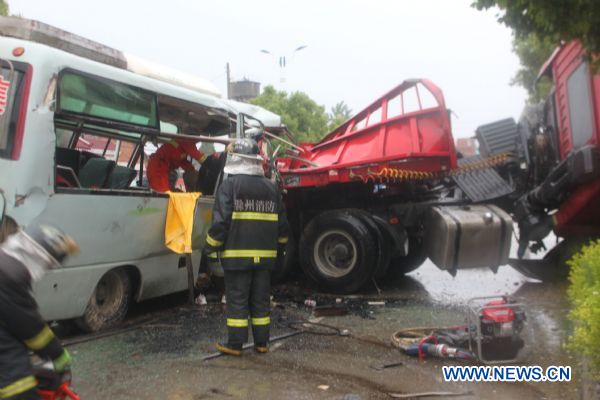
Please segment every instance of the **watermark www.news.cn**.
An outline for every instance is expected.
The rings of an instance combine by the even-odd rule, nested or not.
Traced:
[[[550,366],[546,368],[539,366],[443,366],[443,377],[445,381],[454,382],[519,382],[523,381],[528,382],[567,382],[571,381],[571,366]]]

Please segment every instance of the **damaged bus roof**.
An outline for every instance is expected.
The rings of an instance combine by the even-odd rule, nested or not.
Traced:
[[[141,59],[100,43],[60,29],[39,21],[16,17],[8,17],[0,16],[0,35],[11,38],[24,40],[49,47],[131,73],[141,77],[150,78],[194,92],[193,99],[198,103],[217,111],[219,109],[233,115],[240,113],[248,115],[262,122],[265,128],[277,129],[281,127],[281,117],[258,106],[220,98],[221,94],[214,84],[204,79],[158,64]],[[119,73],[115,70],[114,79],[131,83],[129,79],[124,81]],[[138,79],[139,86],[149,88]]]

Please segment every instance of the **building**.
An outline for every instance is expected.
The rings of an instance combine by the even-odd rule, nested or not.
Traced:
[[[237,101],[243,102],[247,102],[252,99],[256,97],[260,94],[260,82],[251,81],[246,78],[242,79],[244,80],[230,82],[230,98]]]

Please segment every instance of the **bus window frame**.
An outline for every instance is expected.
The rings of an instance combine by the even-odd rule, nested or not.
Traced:
[[[54,114],[54,129],[58,127],[73,131],[68,148],[73,149],[79,139],[80,135],[85,133],[117,140],[135,143],[138,150],[133,152],[127,167],[132,168],[137,163],[139,157],[140,168],[136,179],[138,184],[143,177],[144,171],[143,162],[145,155],[143,151],[144,143],[148,141],[165,143],[172,139],[187,140],[197,142],[208,142],[226,144],[230,141],[202,135],[189,135],[178,133],[171,133],[161,132],[159,128],[125,122],[109,118],[103,118],[84,113],[62,110],[59,103],[60,97],[60,80],[66,71],[79,75],[84,75],[94,79],[99,78],[109,82],[122,83],[70,68],[65,68],[59,72],[57,84],[57,105]],[[55,192],[60,193],[105,194],[140,195],[148,196],[165,197],[165,193],[156,192],[144,187],[125,189],[101,188],[63,187],[56,186],[56,160],[55,163]],[[126,85],[136,90],[142,90],[152,95],[156,104],[157,120],[160,127],[160,112],[158,99],[161,95],[192,104],[197,104],[187,100],[142,89],[132,85]],[[141,135],[137,139],[111,132],[103,131],[102,128],[125,131]],[[200,105],[210,111],[211,107]],[[227,111],[223,112],[227,115]]]
[[[85,118],[99,119],[125,125],[139,127],[147,129],[152,129],[158,132],[160,130],[159,123],[160,123],[158,97],[157,93],[149,90],[101,76],[68,67],[59,71],[56,88],[56,107],[55,114],[64,115],[78,115]],[[61,82],[64,75],[69,73],[98,81],[111,85],[115,85],[114,84],[126,86],[136,91],[150,95],[154,104],[156,118],[154,126],[131,123],[127,123],[118,119],[102,118],[85,113],[80,113],[72,111],[63,110],[61,104]]]
[[[13,105],[10,116],[9,126],[14,123],[15,128],[14,132],[8,132],[7,144],[5,149],[0,149],[0,158],[7,159],[15,161],[20,159],[24,136],[25,121],[27,116],[27,110],[29,99],[33,72],[33,68],[31,64],[25,62],[10,60],[0,60],[0,65],[3,69],[6,63],[9,69],[11,63],[15,71],[20,71],[23,75],[18,90],[13,101]]]

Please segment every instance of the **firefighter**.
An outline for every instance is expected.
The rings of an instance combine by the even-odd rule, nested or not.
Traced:
[[[62,374],[68,373],[71,361],[69,353],[64,349],[49,327],[39,315],[37,304],[32,296],[32,282],[40,279],[48,269],[57,268],[67,255],[77,250],[77,245],[69,236],[54,228],[46,226],[40,226],[25,230],[20,230],[8,238],[0,247],[0,399],[23,400],[38,399],[36,391],[37,382],[33,374],[29,353],[33,350],[38,356],[52,361],[55,371]]]
[[[187,172],[195,172],[195,169],[188,157],[199,162],[201,164],[208,159],[206,155],[198,150],[195,143],[187,141],[172,140],[162,145],[155,153],[153,153],[149,158],[147,170],[147,175],[150,188],[158,192],[166,192],[172,189],[169,180],[169,175],[178,168],[182,168]]]
[[[258,146],[253,139],[239,139],[231,145],[224,171],[229,176],[222,183],[217,192],[213,211],[212,224],[208,232],[205,251],[211,257],[219,257],[224,271],[225,291],[227,302],[227,317],[228,339],[226,344],[217,343],[217,350],[225,354],[240,356],[243,344],[247,341],[249,322],[252,328],[255,352],[268,353],[268,346],[270,323],[270,272],[288,240],[288,226],[280,193],[276,185],[265,177]]]

